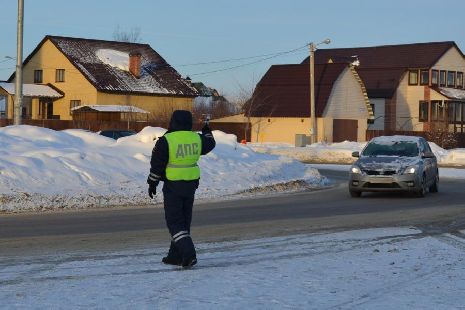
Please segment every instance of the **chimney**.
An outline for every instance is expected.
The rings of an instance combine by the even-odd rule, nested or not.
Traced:
[[[141,68],[141,54],[138,52],[131,52],[129,55],[129,72],[137,78],[140,78]]]

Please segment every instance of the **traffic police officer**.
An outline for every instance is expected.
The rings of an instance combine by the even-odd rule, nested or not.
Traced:
[[[165,217],[168,228],[172,238],[168,255],[162,259],[163,263],[189,268],[197,263],[196,252],[190,233],[193,205],[195,192],[199,185],[200,169],[197,163],[201,155],[207,154],[215,147],[216,143],[207,122],[203,128],[201,134],[192,131],[192,115],[190,111],[178,110],[173,112],[168,130],[156,143],[152,153],[150,173],[147,182],[149,186],[148,192],[151,199],[156,193],[156,189],[159,181],[164,181],[163,190]]]

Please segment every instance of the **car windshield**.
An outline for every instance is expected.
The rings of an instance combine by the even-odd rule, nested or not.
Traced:
[[[390,156],[409,157],[413,157],[418,156],[419,152],[418,147],[416,142],[410,141],[384,141],[380,142],[374,141],[368,144],[361,155],[366,156]]]

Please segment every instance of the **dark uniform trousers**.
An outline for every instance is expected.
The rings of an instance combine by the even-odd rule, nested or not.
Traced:
[[[195,248],[190,234],[190,230],[192,218],[192,214],[195,192],[198,186],[198,181],[186,182],[175,182],[165,181],[163,188],[165,217],[168,229],[172,237],[172,239],[168,256],[177,260],[185,260],[196,256]]]

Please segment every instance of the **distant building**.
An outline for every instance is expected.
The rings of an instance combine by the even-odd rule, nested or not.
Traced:
[[[371,104],[374,111],[375,121],[368,129],[408,131],[427,131],[439,126],[455,132],[465,132],[465,96],[464,83],[465,59],[462,52],[454,42],[437,42],[350,48],[318,49],[315,54],[315,64],[359,62],[355,69],[364,83]],[[308,64],[308,58],[302,62]]]
[[[310,74],[308,65],[292,64],[294,65],[275,65],[270,68],[258,83],[252,96],[245,106],[243,115],[237,115],[212,121],[216,122],[251,122],[251,142],[279,142],[294,143],[296,134],[309,135],[311,126],[310,119]],[[363,84],[352,65],[345,64],[324,64],[315,66],[315,102],[318,137],[319,141],[335,142],[347,140],[358,141],[364,141],[368,122],[372,117],[371,107]]]
[[[47,85],[63,95],[59,98],[39,97],[32,97],[24,102],[25,117],[36,119],[54,119],[69,120],[73,118],[73,108],[84,105],[92,106],[105,105],[113,105],[132,106],[147,111],[150,119],[165,119],[176,109],[183,109],[192,110],[194,98],[198,95],[196,89],[183,79],[177,71],[173,68],[154,50],[147,44],[121,42],[76,38],[53,36],[46,36],[24,61],[23,75],[25,84]],[[9,98],[6,107],[8,119],[13,117],[13,102]],[[14,73],[7,82],[14,83],[15,75]]]

